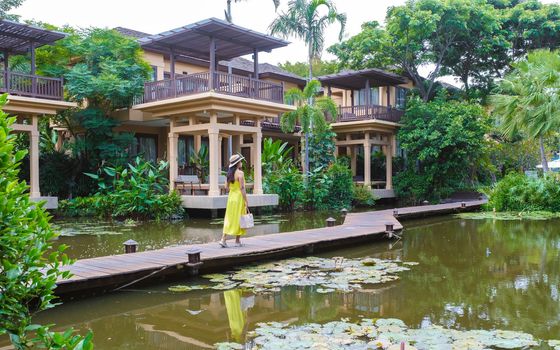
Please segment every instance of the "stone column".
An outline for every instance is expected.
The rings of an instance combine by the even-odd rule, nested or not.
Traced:
[[[170,129],[168,135],[167,152],[168,156],[169,168],[169,188],[170,192],[173,192],[175,187],[175,182],[177,178],[178,172],[178,134],[174,132],[175,122],[173,119],[170,119]]]
[[[220,175],[223,168],[223,161],[222,157],[223,149],[223,138],[220,134],[218,137],[218,175]]]
[[[263,194],[262,181],[262,133],[259,129],[259,131],[253,135],[254,139],[253,146],[255,158],[253,163],[254,165],[254,183],[253,194]]]
[[[219,151],[219,133],[217,128],[210,128],[209,131],[209,189],[208,196],[218,196],[220,193],[218,181],[219,171],[219,159],[218,155]]]
[[[389,190],[393,188],[392,185],[392,158],[393,154],[392,147],[389,143],[389,145],[385,146],[386,166],[386,189]]]
[[[33,114],[32,119],[32,124],[33,128],[30,134],[30,198],[36,198],[41,196],[40,192],[39,181],[39,146],[40,138],[38,128],[38,116]]]
[[[369,132],[366,132],[363,146],[364,148],[364,186],[368,188],[371,188],[371,150],[370,137]]]

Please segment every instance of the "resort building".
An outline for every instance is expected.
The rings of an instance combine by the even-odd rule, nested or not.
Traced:
[[[121,121],[120,131],[134,132],[137,140],[136,152],[151,160],[168,159],[171,167],[170,180],[172,188],[180,190],[185,208],[216,209],[225,208],[226,198],[224,190],[227,160],[233,152],[242,153],[255,174],[248,187],[250,206],[273,205],[277,203],[277,196],[263,193],[260,157],[263,138],[268,137],[288,142],[294,149],[294,158],[299,156],[300,133],[286,134],[279,129],[280,114],[295,108],[284,103],[284,93],[291,88],[303,88],[307,80],[273,65],[259,63],[258,54],[289,45],[286,41],[240,27],[216,18],[211,18],[193,24],[155,35],[120,27],[114,29],[123,34],[137,39],[144,51],[144,58],[152,65],[153,73],[151,81],[145,84],[144,94],[138,98],[132,108],[118,111],[113,116]],[[392,159],[397,153],[396,133],[404,105],[406,90],[413,85],[407,78],[377,69],[368,69],[319,77],[325,92],[333,98],[339,107],[339,112],[332,124],[333,131],[337,134],[337,154],[350,157],[355,181],[371,189],[378,198],[394,197],[392,182]],[[209,168],[208,174],[201,174],[193,164],[192,155],[198,153],[202,146],[208,150]],[[380,160],[372,164],[372,155]],[[251,55],[252,61],[241,57]]]
[[[7,20],[0,20],[0,50],[3,55],[3,66],[0,75],[0,93],[8,93],[8,104],[2,109],[11,115],[16,116],[17,120],[12,126],[14,132],[25,133],[29,134],[29,152],[30,172],[29,176],[30,196],[34,201],[45,200],[45,208],[52,209],[57,207],[57,197],[41,196],[39,177],[39,146],[40,138],[38,126],[40,117],[54,115],[65,109],[76,107],[75,103],[63,101],[63,78],[47,77],[36,74],[35,49],[41,46],[50,44],[65,37],[65,34]],[[16,55],[23,55],[29,58],[29,68],[28,72],[10,70],[9,58]]]

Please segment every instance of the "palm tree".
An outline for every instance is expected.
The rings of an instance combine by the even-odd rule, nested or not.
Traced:
[[[227,7],[225,11],[225,19],[230,23],[232,23],[231,3],[233,1],[231,0],[227,0]],[[275,6],[275,10],[277,10],[280,3],[280,0],[272,0]],[[232,0],[235,2],[239,2],[243,0],[241,0]]]
[[[304,41],[308,48],[309,76],[310,81],[313,75],[312,70],[313,60],[320,58],[324,47],[324,35],[326,27],[337,22],[340,24],[339,40],[342,40],[347,18],[345,13],[338,13],[335,6],[334,2],[330,0],[291,0],[288,5],[288,11],[281,14],[272,22],[269,28],[272,35],[281,35],[285,37],[293,36]],[[319,12],[322,6],[326,7],[328,12],[322,16]]]
[[[286,92],[286,102],[297,106],[297,110],[284,113],[281,117],[280,123],[283,131],[287,133],[293,132],[297,124],[301,125],[302,132],[306,134],[305,149],[305,169],[306,175],[309,171],[309,159],[308,136],[311,131],[317,133],[324,132],[329,128],[325,116],[332,118],[336,116],[337,110],[335,102],[328,96],[317,96],[321,89],[321,83],[317,80],[311,80],[303,90],[295,88],[291,89]]]
[[[490,102],[494,109],[494,113],[500,117],[502,130],[505,135],[510,137],[519,133],[525,134],[530,138],[539,140],[541,158],[543,171],[548,172],[548,164],[544,147],[544,140],[551,132],[560,130],[560,51],[538,50],[528,54],[527,59],[514,64],[514,70],[504,78],[500,85],[502,93],[490,96]]]

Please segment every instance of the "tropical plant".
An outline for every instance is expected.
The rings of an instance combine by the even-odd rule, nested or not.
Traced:
[[[373,195],[372,190],[364,186],[354,186],[353,191],[352,204],[357,207],[372,207],[375,203],[375,199]]]
[[[224,10],[225,17],[226,21],[230,22],[231,23],[233,22],[232,17],[231,6],[232,0],[228,0],[227,1],[227,5],[226,10]],[[276,10],[280,4],[280,0],[272,0]],[[240,2],[244,0],[242,0],[233,0],[235,2]]]
[[[436,99],[427,103],[418,98],[413,98],[408,101],[407,110],[401,121],[403,125],[398,134],[400,145],[405,151],[409,160],[404,171],[396,175],[395,182],[395,188],[399,196],[412,202],[416,203],[426,200],[436,200],[444,198],[453,192],[462,189],[470,189],[478,187],[479,163],[481,158],[486,157],[488,146],[485,136],[490,127],[490,120],[480,105],[468,102],[447,101],[443,95],[439,95]]]
[[[8,117],[6,113],[0,111],[0,196],[1,200],[0,211],[0,287],[0,336],[7,335],[16,349],[42,348],[57,349],[92,349],[92,334],[82,337],[73,334],[72,329],[62,333],[51,332],[48,327],[32,323],[32,317],[35,313],[51,308],[55,305],[53,292],[58,279],[70,277],[69,272],[64,272],[59,269],[70,262],[64,252],[65,246],[61,245],[55,250],[51,244],[57,236],[49,224],[49,217],[42,205],[30,202],[27,185],[18,179],[19,165],[26,151],[15,151],[14,142],[15,136],[11,133],[10,126],[15,122],[15,118]],[[0,108],[6,104],[7,97],[4,93],[0,99]],[[29,337],[33,332],[35,336]]]
[[[266,138],[263,143],[262,156],[262,168],[263,176],[265,176],[281,169],[284,167],[288,167],[292,166],[292,155],[293,147],[290,147],[288,143],[280,140],[274,140],[270,138]]]
[[[329,194],[325,202],[329,209],[334,209],[347,208],[351,206],[353,199],[354,185],[352,172],[345,159],[338,159],[327,168],[326,173],[327,177],[331,179],[330,184]]]
[[[89,199],[78,197],[61,203],[59,214],[63,216],[91,216],[121,218],[132,218],[140,220],[151,219],[161,220],[165,219],[180,218],[184,214],[181,204],[181,198],[176,192],[168,193],[168,179],[167,175],[168,163],[163,161],[156,165],[138,156],[133,163],[118,167],[106,166],[99,169],[98,173],[86,175],[97,181],[99,191]]]
[[[327,167],[335,162],[335,157],[334,155],[336,147],[335,143],[336,135],[332,130],[330,126],[328,126],[327,130],[311,134],[308,139],[309,145],[309,168],[314,169],[320,167]]]
[[[326,119],[332,119],[337,113],[336,103],[328,96],[318,96],[321,86],[320,82],[316,80],[311,80],[303,90],[295,88],[288,90],[285,97],[287,103],[296,105],[297,109],[294,111],[287,112],[282,115],[280,120],[281,128],[284,132],[293,132],[295,128],[296,124],[300,124],[302,132],[305,134],[305,167],[306,171],[310,171],[310,133],[317,135],[329,131],[329,126]]]
[[[292,211],[298,208],[302,205],[304,193],[304,188],[303,177],[300,171],[295,166],[285,166],[274,172],[269,173],[268,175],[264,177],[263,188],[265,193],[273,193],[279,195],[279,209]]]
[[[323,210],[328,209],[330,203],[328,200],[333,181],[332,177],[329,176],[325,170],[325,167],[319,167],[310,171],[307,176],[307,183],[305,187],[303,202],[306,209],[314,209]]]
[[[9,14],[7,12],[14,8],[16,8],[22,5],[25,0],[2,0],[4,1],[0,1],[0,19],[18,20],[19,16],[15,15]]]
[[[544,145],[546,137],[560,128],[560,51],[537,50],[528,54],[527,59],[516,63],[512,72],[500,83],[501,93],[490,96],[490,101],[494,109],[492,113],[499,117],[503,133],[509,137],[521,133],[532,139],[538,139],[543,170],[548,172],[548,164]]]
[[[271,24],[269,28],[272,35],[281,35],[285,37],[294,37],[303,40],[308,48],[308,64],[309,80],[313,79],[313,61],[320,58],[323,51],[325,38],[324,37],[327,26],[338,22],[340,25],[339,40],[342,40],[347,18],[346,14],[337,12],[334,2],[330,0],[291,0],[288,4],[288,11],[280,14]],[[321,10],[324,6],[327,10],[327,14],[322,14]]]
[[[531,178],[519,173],[510,173],[488,190],[489,202],[487,208],[498,211],[514,211],[518,212],[527,211],[541,211],[560,212],[560,179],[557,174],[552,174],[539,178]]]
[[[191,162],[195,167],[198,178],[203,183],[205,182],[209,171],[209,155],[208,148],[205,144],[201,144],[199,151],[191,150],[191,157],[190,155]]]

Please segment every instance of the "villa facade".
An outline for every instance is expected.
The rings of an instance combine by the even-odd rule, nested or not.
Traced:
[[[49,209],[57,208],[57,197],[42,196],[39,181],[39,147],[40,137],[38,127],[39,119],[44,116],[54,115],[65,109],[76,107],[75,103],[63,101],[63,79],[36,75],[35,54],[35,48],[50,44],[65,37],[65,34],[7,20],[0,20],[0,50],[3,56],[3,65],[0,74],[0,93],[8,93],[8,102],[2,110],[16,117],[16,121],[12,126],[14,132],[29,134],[29,152],[30,172],[29,182],[31,199],[35,201],[46,201],[45,207]],[[24,55],[30,57],[29,74],[10,70],[9,63],[9,58],[16,55]]]
[[[131,107],[115,111],[112,116],[122,123],[115,131],[134,133],[137,142],[130,154],[140,154],[148,160],[168,160],[170,164],[170,190],[180,191],[185,209],[225,209],[227,198],[224,188],[228,157],[233,153],[243,153],[252,174],[247,184],[249,205],[253,207],[277,205],[278,195],[264,193],[262,183],[261,156],[264,137],[288,142],[294,149],[294,158],[301,162],[299,149],[303,136],[298,129],[293,133],[282,133],[279,123],[280,115],[296,108],[284,102],[284,93],[291,88],[303,88],[307,80],[271,64],[259,62],[259,53],[287,46],[288,42],[213,18],[154,35],[120,27],[114,29],[138,41],[144,52],[144,59],[152,66],[153,76],[145,84],[143,94],[135,98]],[[332,129],[337,135],[335,153],[349,157],[354,179],[359,184],[371,189],[377,198],[394,198],[392,160],[399,150],[396,136],[407,90],[412,87],[411,80],[376,68],[359,71],[347,71],[317,78],[323,86],[323,93],[328,95],[338,104],[338,113],[331,122]],[[43,115],[51,115],[77,104],[62,101],[63,93],[62,79],[35,77],[34,48],[61,39],[65,35],[3,20],[4,37],[9,38],[10,26],[26,28],[30,37],[17,43],[17,49],[12,49],[14,38],[0,42],[0,50],[4,50],[5,56],[31,52],[32,60],[31,75],[3,74],[3,82],[10,83],[3,89],[11,95],[6,111],[19,116],[13,130],[30,133],[31,169],[30,186],[31,198],[41,198],[38,180],[38,118]],[[203,147],[208,151],[208,174],[202,174],[192,161]],[[53,207],[57,198],[51,198]]]
[[[286,41],[246,29],[215,18],[202,21],[155,35],[120,27],[114,29],[125,35],[136,38],[144,51],[144,58],[153,68],[152,80],[146,83],[143,96],[137,98],[132,108],[118,111],[113,116],[122,122],[119,131],[135,133],[137,141],[136,152],[151,160],[166,159],[170,161],[170,187],[180,190],[185,208],[214,209],[225,208],[226,198],[224,191],[225,178],[222,173],[227,170],[227,160],[233,152],[242,153],[255,174],[248,185],[250,206],[275,205],[277,196],[263,193],[261,166],[262,139],[266,137],[283,140],[293,146],[295,158],[299,155],[299,147],[302,136],[297,130],[291,134],[283,133],[279,126],[280,114],[295,108],[284,103],[284,93],[291,88],[303,88],[307,80],[272,65],[259,63],[258,54],[289,45]],[[413,86],[406,77],[375,69],[361,71],[350,71],[318,78],[327,94],[333,98],[339,107],[338,115],[331,125],[337,136],[337,154],[350,157],[355,181],[369,188],[380,198],[394,197],[392,182],[392,159],[397,153],[396,132],[403,112],[406,90]],[[209,154],[209,175],[200,180],[190,158],[197,152],[206,144]],[[371,173],[371,154],[383,154],[385,171]],[[251,54],[252,61],[243,57]]]

